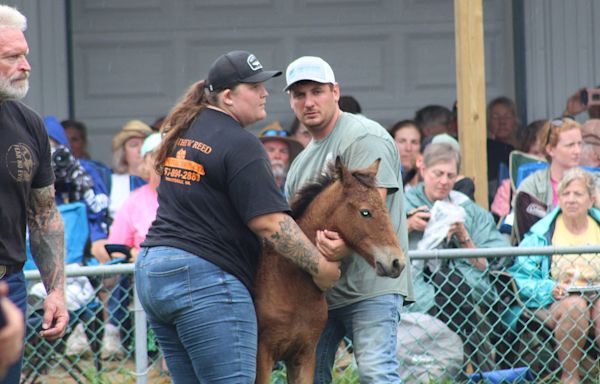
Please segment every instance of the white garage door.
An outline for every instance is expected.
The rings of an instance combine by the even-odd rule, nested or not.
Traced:
[[[450,107],[456,98],[453,1],[447,0],[117,0],[78,0],[72,2],[73,114],[88,125],[93,156],[109,162],[111,137],[125,121],[136,117],[149,122],[166,113],[191,83],[204,77],[210,64],[219,55],[234,48],[255,52],[265,67],[284,70],[287,64],[300,55],[319,55],[331,64],[341,85],[342,94],[351,94],[359,100],[365,114],[387,126],[398,120],[412,117],[415,110],[427,104],[440,104]],[[514,94],[511,14],[509,1],[485,1],[486,65],[488,97]],[[269,82],[268,120],[252,128],[257,129],[273,120],[280,120],[286,127],[293,121],[287,98],[282,92],[285,79],[279,78]]]

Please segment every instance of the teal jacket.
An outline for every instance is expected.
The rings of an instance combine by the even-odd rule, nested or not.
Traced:
[[[532,308],[543,308],[553,303],[554,299],[551,292],[557,282],[551,278],[550,271],[550,257],[547,255],[531,255],[529,256],[518,256],[509,271],[513,275],[518,287],[520,297],[527,307]],[[561,211],[559,206],[533,225],[523,240],[518,247],[540,247],[552,245],[551,241],[553,236],[556,219]],[[587,213],[600,224],[600,210],[593,208]]]
[[[497,230],[492,214],[473,202],[461,192],[451,191],[449,197],[449,201],[464,208],[466,213],[464,226],[477,248],[510,247],[509,241]],[[468,284],[473,288],[474,299],[478,302],[483,301],[490,305],[497,299],[496,293],[488,279],[487,272],[482,272],[463,259],[455,259],[454,264],[463,275]],[[410,310],[416,312],[425,312],[432,307],[434,294],[433,287],[423,280],[422,273],[423,264],[421,259],[412,263],[413,271],[413,285],[417,303]],[[424,186],[422,182],[405,192],[405,204],[407,212],[422,205],[432,208],[434,202],[429,201],[424,191]],[[416,249],[418,243],[423,236],[423,232],[413,230],[409,235],[409,249]],[[446,245],[447,248],[456,248],[457,244],[451,243]]]

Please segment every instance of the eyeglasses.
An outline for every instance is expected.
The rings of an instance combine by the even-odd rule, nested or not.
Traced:
[[[290,137],[290,135],[287,131],[283,130],[273,129],[272,129],[262,132],[261,137]]]

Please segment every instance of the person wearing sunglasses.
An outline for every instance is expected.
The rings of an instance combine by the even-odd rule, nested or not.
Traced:
[[[259,134],[259,138],[266,150],[271,166],[275,182],[283,194],[285,182],[290,165],[294,159],[303,149],[303,145],[282,128],[279,122],[275,121],[264,128]]]
[[[549,212],[558,205],[558,184],[562,179],[565,172],[581,164],[582,154],[582,132],[581,125],[571,117],[562,117],[545,122],[539,133],[540,150],[544,155],[550,165],[546,168],[535,172],[527,177],[520,185],[516,193],[525,192],[547,206],[546,212]],[[596,183],[600,188],[600,178],[596,177]],[[513,209],[516,202],[513,198]]]

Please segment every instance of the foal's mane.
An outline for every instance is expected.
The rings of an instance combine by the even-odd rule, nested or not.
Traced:
[[[325,171],[319,174],[315,180],[306,183],[298,190],[291,201],[290,206],[292,213],[292,217],[296,220],[302,216],[312,201],[329,186],[341,177],[336,167],[335,162],[331,161],[327,165]],[[358,169],[350,172],[353,177],[357,179],[360,183],[369,188],[376,188],[376,179],[375,175],[367,172],[363,169]]]

